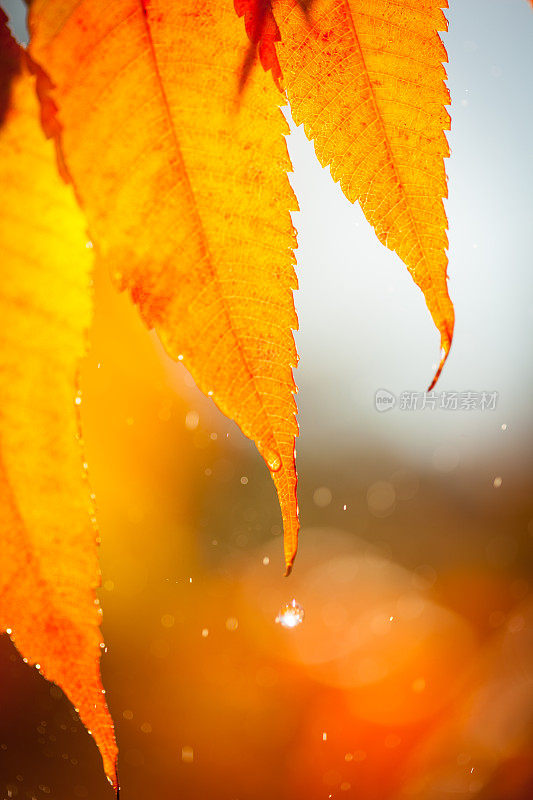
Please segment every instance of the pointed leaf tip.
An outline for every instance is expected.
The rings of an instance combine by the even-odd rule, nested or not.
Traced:
[[[447,248],[447,220],[442,199],[447,196],[447,180],[443,164],[450,152],[445,133],[450,127],[449,92],[445,84],[447,54],[438,32],[448,29],[442,9],[446,0],[424,0],[423,4],[405,0],[321,0],[306,4],[307,18],[301,12],[302,0],[277,0],[271,5],[281,36],[276,48],[295,125],[303,124],[307,137],[313,140],[320,164],[328,167],[350,202],[359,202],[378,239],[400,257],[423,292],[436,325],[443,337],[443,349],[447,355],[452,337],[445,332],[453,327],[453,309],[446,290]]]
[[[428,392],[434,388],[439,379],[450,352],[453,339],[454,322],[455,320],[453,306],[446,291],[445,316],[439,316],[432,312],[433,319],[441,334],[441,340],[440,361],[432,381],[428,388]]]
[[[279,106],[284,100],[262,69],[250,73],[238,116],[234,114],[235,78],[248,52],[243,22],[235,13],[233,0],[181,0],[177,3],[155,0],[143,5],[121,0],[111,3],[89,0],[33,0],[30,13],[31,53],[50,78],[61,125],[61,149],[101,258],[112,270],[119,288],[128,291],[148,326],[155,329],[170,356],[183,362],[203,392],[253,440],[266,460],[278,492],[288,553],[295,553],[298,530],[294,444],[297,431],[292,368],[297,359],[293,335],[297,322],[292,293],[298,284],[294,271],[296,239],[290,213],[298,207],[286,174],[292,169],[285,140],[288,128]],[[238,7],[270,9],[270,3],[242,1]],[[210,20],[199,35],[198,20],[204,12]],[[276,35],[270,14],[269,34]],[[72,79],[72,64],[76,64],[76,83]]]
[[[4,202],[0,219],[0,393],[3,399],[0,420],[0,547],[2,552],[0,632],[6,631],[26,662],[36,666],[45,678],[57,684],[69,697],[100,750],[107,775],[113,780],[117,750],[112,724],[102,687],[99,671],[101,631],[95,591],[100,581],[93,521],[94,507],[84,466],[76,398],[78,368],[87,348],[87,334],[92,314],[91,277],[94,258],[86,247],[86,222],[71,190],[57,175],[53,142],[47,141],[40,126],[34,76],[30,72],[22,49],[12,38],[0,12],[0,97],[8,99],[0,135],[0,177]]]

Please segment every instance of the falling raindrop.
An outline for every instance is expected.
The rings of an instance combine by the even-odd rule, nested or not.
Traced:
[[[293,598],[291,601],[282,605],[275,621],[286,628],[295,628],[303,622],[305,613],[303,607]]]
[[[320,508],[324,508],[328,506],[332,500],[332,494],[331,490],[327,487],[319,487],[314,491],[313,496],[313,503]]]

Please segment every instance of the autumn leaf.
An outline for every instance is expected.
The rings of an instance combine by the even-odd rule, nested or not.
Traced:
[[[448,27],[442,8],[447,6],[446,0],[427,0],[414,4],[409,0],[315,0],[304,15],[299,0],[274,0],[272,6],[281,37],[276,47],[295,124],[303,124],[308,138],[313,139],[320,164],[330,166],[332,175],[351,202],[358,201],[381,242],[399,254],[422,292],[441,336],[441,361],[431,386],[436,383],[449,352],[453,336],[454,314],[447,288],[447,221],[442,199],[448,195],[443,159],[450,154],[444,131],[451,126],[445,106],[450,102],[443,63],[448,58],[438,33]]]
[[[0,578],[0,631],[7,631],[22,656],[65,691],[100,748],[107,776],[115,783],[116,750],[112,723],[104,698],[99,672],[101,646],[100,615],[95,590],[99,583],[94,512],[79,439],[79,411],[76,379],[79,361],[85,352],[87,331],[91,316],[90,273],[93,259],[86,247],[85,223],[72,192],[57,175],[53,144],[45,139],[39,124],[35,80],[26,66],[24,54],[10,36],[4,13],[0,10],[0,96],[5,100],[0,139],[0,178],[3,188],[0,221],[0,319],[0,395],[0,532],[2,539],[2,570]]]
[[[147,324],[156,330],[169,355],[184,362],[200,388],[254,440],[274,479],[283,515],[286,569],[289,573],[296,552],[298,528],[294,445],[296,433],[293,370],[297,360],[292,332],[297,323],[293,305],[295,236],[289,211],[298,208],[286,174],[291,167],[284,138],[289,129],[278,106],[283,99],[261,69],[250,76],[244,97],[237,98],[238,74],[248,49],[243,27],[230,0],[215,3],[182,0],[178,3],[88,0],[34,0],[30,10],[30,52],[53,82],[52,97],[62,129],[60,148],[88,221],[97,254],[107,262],[120,289],[128,290]]]
[[[278,88],[282,89],[282,74],[276,52],[275,43],[280,40],[280,33],[272,12],[270,0],[234,0],[235,9],[238,15],[244,18],[246,31],[250,40],[251,46],[246,56],[241,72],[240,83],[241,90],[247,81],[256,55],[256,47],[262,66],[266,71],[271,70],[273,78]]]

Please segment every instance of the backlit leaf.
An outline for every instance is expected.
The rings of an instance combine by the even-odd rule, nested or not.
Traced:
[[[450,154],[444,131],[451,125],[445,105],[449,103],[449,93],[444,83],[446,52],[438,33],[448,26],[441,7],[447,7],[447,0],[315,0],[304,15],[299,0],[275,0],[272,7],[282,37],[277,49],[294,120],[303,124],[307,136],[313,140],[320,164],[330,166],[332,175],[350,201],[358,201],[380,240],[400,256],[423,293],[441,337],[441,362],[432,385],[439,375],[450,348],[455,316],[447,288],[447,221],[442,199],[448,195],[443,159]]]
[[[262,65],[265,70],[271,70],[275,82],[281,89],[282,77],[280,65],[277,57],[275,43],[280,40],[279,30],[272,12],[270,0],[234,0],[235,9],[238,15],[244,18],[246,31],[252,45],[252,57],[255,57],[255,51],[256,47]],[[241,84],[246,81],[252,65],[249,52],[245,61]]]
[[[289,211],[298,207],[285,173],[291,168],[283,135],[289,131],[278,107],[282,99],[270,76],[257,69],[251,74],[243,97],[238,98],[238,75],[247,51],[247,38],[230,0],[182,0],[178,2],[123,0],[34,0],[30,12],[31,53],[50,76],[61,127],[61,149],[86,214],[96,249],[109,265],[119,287],[128,290],[148,325],[155,328],[170,355],[186,364],[199,387],[255,441],[272,474],[278,493],[284,522],[286,567],[289,572],[296,552],[298,525],[293,441],[297,432],[292,371],[297,359],[291,330],[297,323],[293,305],[295,237]]]
[[[0,135],[0,181],[3,186],[0,219],[0,397],[0,530],[2,562],[0,577],[0,631],[7,631],[23,657],[64,690],[77,709],[101,751],[107,776],[114,781],[116,750],[112,724],[104,698],[99,672],[101,634],[95,589],[99,583],[94,512],[80,445],[76,379],[79,361],[85,352],[87,331],[91,316],[90,272],[93,258],[86,246],[85,224],[71,190],[58,177],[53,144],[45,139],[40,124],[34,79],[26,67],[23,53],[8,32],[5,15],[0,10],[0,94],[6,101]]]

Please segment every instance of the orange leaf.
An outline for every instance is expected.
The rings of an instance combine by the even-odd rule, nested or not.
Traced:
[[[445,0],[339,0],[315,0],[305,15],[300,9],[300,0],[277,0],[272,7],[282,36],[277,49],[294,120],[303,124],[308,138],[313,139],[320,164],[330,165],[332,175],[351,202],[358,201],[381,242],[400,255],[423,294],[441,337],[442,359],[432,385],[436,382],[451,347],[455,314],[447,291],[447,221],[442,200],[448,194],[443,159],[450,154],[444,131],[450,128],[449,116],[444,106],[451,101],[444,83],[446,52],[437,31],[448,28],[441,7],[448,7]]]
[[[0,10],[0,89],[7,101],[0,136],[0,179],[3,189],[0,223],[0,320],[0,394],[0,529],[2,540],[2,570],[0,580],[0,631],[7,631],[23,657],[64,690],[78,710],[83,723],[91,730],[102,755],[107,776],[114,782],[116,750],[112,724],[105,702],[99,672],[101,634],[95,589],[99,583],[95,529],[91,518],[94,513],[79,440],[78,410],[75,403],[77,368],[86,348],[86,337],[91,315],[90,272],[93,260],[86,246],[85,224],[70,187],[65,186],[57,175],[53,145],[45,139],[39,124],[35,80],[26,68],[23,52],[10,37],[5,16]]]
[[[246,31],[251,43],[257,47],[261,63],[265,71],[271,70],[276,85],[281,89],[282,79],[282,74],[276,52],[275,43],[281,39],[279,30],[272,12],[271,0],[234,0],[235,10],[240,17],[244,17]]]
[[[292,329],[297,323],[293,304],[295,235],[288,210],[298,208],[285,173],[291,168],[283,135],[289,131],[279,109],[280,94],[261,70],[251,75],[245,96],[236,99],[238,75],[246,53],[246,37],[231,1],[185,0],[178,2],[123,0],[35,0],[30,9],[31,53],[51,77],[61,130],[61,149],[87,216],[96,248],[109,265],[120,288],[128,290],[148,325],[155,328],[171,357],[183,360],[201,389],[254,440],[271,471],[278,493],[284,522],[286,567],[289,572],[296,552],[298,528],[294,444],[297,432],[292,371],[296,358]]]

